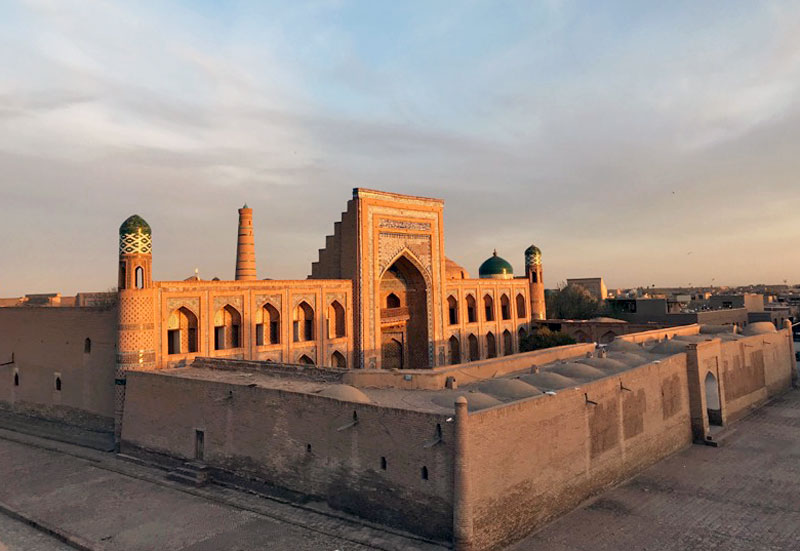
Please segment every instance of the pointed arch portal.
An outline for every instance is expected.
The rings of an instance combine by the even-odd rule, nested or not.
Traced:
[[[412,368],[416,369],[428,367],[428,324],[427,320],[428,304],[427,284],[423,274],[413,261],[404,254],[397,258],[381,277],[379,294],[387,308],[381,308],[381,366],[385,369],[395,368],[404,369]],[[382,297],[393,297],[390,302]]]

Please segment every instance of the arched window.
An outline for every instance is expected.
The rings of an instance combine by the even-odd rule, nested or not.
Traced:
[[[400,308],[401,304],[400,298],[394,293],[389,293],[386,298],[386,308]]]
[[[135,270],[135,287],[138,289],[142,289],[144,286],[144,272],[142,267],[137,267]]]
[[[497,357],[497,353],[496,340],[494,334],[490,332],[486,334],[487,352],[487,358],[493,358]]]
[[[469,361],[476,361],[480,359],[479,345],[477,337],[473,334],[470,334],[468,338],[469,356]]]
[[[527,332],[524,327],[520,327],[518,331],[518,345],[522,350],[522,344],[527,337]]]
[[[192,311],[185,307],[182,307],[172,312],[168,320],[167,329],[167,338],[168,354],[196,353],[198,351],[197,344],[197,339],[198,321],[197,317]]]
[[[387,470],[387,466],[388,466],[386,458],[382,456],[380,459],[381,459],[380,464],[381,470]]]
[[[303,355],[298,359],[298,363],[306,365],[314,365],[314,361],[308,356],[307,355]]]
[[[314,311],[307,302],[303,301],[294,309],[293,330],[294,341],[299,342],[310,341],[314,339]]]
[[[449,296],[447,300],[448,304],[449,324],[454,325],[458,324],[458,303],[455,297]]]
[[[512,335],[510,331],[506,329],[503,333],[503,355],[510,355],[514,353],[513,346],[513,342]]]
[[[449,338],[450,364],[453,365],[461,363],[460,344],[458,338],[454,335]]]
[[[55,390],[57,391],[61,391],[62,389],[62,382],[60,376],[56,376],[55,379]]]
[[[84,353],[87,354],[91,353],[91,339],[87,337],[84,342]]]
[[[612,331],[608,331],[602,335],[599,339],[599,343],[604,344],[608,344],[612,342],[616,337],[616,333]]]
[[[265,303],[263,307],[256,313],[256,346],[280,344],[280,313],[271,303]]]
[[[214,346],[215,350],[221,350],[241,347],[241,315],[232,305],[227,305],[216,312],[214,320],[215,329],[214,336]]]
[[[522,293],[516,295],[516,300],[517,318],[526,318],[526,309],[525,298]]]
[[[329,338],[339,338],[345,336],[345,311],[341,304],[335,300],[330,305],[328,311],[328,320]]]
[[[501,318],[504,320],[511,320],[511,315],[510,300],[506,294],[501,294]]]
[[[427,480],[429,479],[429,475],[428,470],[426,466],[423,466],[421,469],[421,477],[423,480]]]
[[[721,406],[718,382],[715,376],[709,371],[706,376],[704,382],[707,414],[709,422],[709,424],[718,425],[722,425]]]
[[[475,298],[471,295],[466,295],[467,315],[467,323],[475,323],[477,320],[476,307],[476,303]]]
[[[19,386],[20,381],[19,377],[19,373],[15,371],[14,376],[14,386],[17,387]]]
[[[493,298],[488,294],[484,296],[484,299],[485,321],[494,321],[494,307]]]
[[[342,353],[338,351],[333,351],[331,358],[331,365],[335,367],[342,368],[346,368],[346,358]]]

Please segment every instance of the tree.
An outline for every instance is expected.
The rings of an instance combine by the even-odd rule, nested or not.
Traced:
[[[576,343],[575,339],[566,333],[559,331],[554,332],[543,325],[537,330],[522,338],[520,344],[520,351],[523,352],[547,348],[567,345]]]
[[[549,319],[589,319],[595,317],[599,314],[601,307],[601,303],[584,288],[578,285],[567,285],[546,293],[546,305],[547,315]]]

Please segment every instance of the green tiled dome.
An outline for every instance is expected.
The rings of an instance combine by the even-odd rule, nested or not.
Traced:
[[[504,259],[498,256],[495,249],[492,256],[480,265],[479,270],[479,278],[490,278],[505,277],[509,278],[513,277],[513,269],[510,263]]]
[[[541,251],[537,246],[533,245],[530,245],[525,251],[525,255],[528,256],[528,255],[532,256],[536,255],[537,256],[541,256]]]
[[[142,218],[138,215],[134,214],[125,220],[118,230],[120,235],[128,234],[143,233],[148,235],[152,234],[149,224]]]

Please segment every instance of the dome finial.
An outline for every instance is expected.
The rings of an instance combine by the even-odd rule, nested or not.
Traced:
[[[496,257],[497,255],[496,247],[493,251],[493,256]]]

